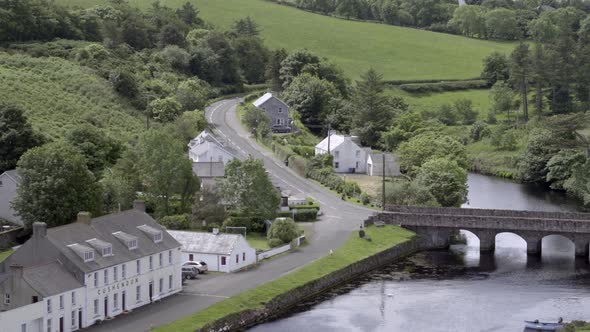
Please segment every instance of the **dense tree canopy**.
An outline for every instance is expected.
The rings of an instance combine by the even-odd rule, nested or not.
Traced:
[[[26,117],[22,108],[6,103],[0,102],[0,174],[7,170],[15,168],[20,157],[29,149],[41,144],[43,141],[42,137],[34,132]]]

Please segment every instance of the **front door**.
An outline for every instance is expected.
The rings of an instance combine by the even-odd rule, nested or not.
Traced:
[[[153,282],[150,282],[149,285],[149,297],[150,303],[152,302],[153,290]]]
[[[83,328],[82,319],[82,309],[80,309],[78,313],[78,317],[79,329],[82,329]]]
[[[108,317],[108,297],[105,297],[104,300],[104,314],[105,318]]]
[[[124,290],[122,293],[122,310],[125,311],[126,311],[126,293]]]
[[[64,332],[64,317],[60,317],[59,322],[59,330],[60,332]]]

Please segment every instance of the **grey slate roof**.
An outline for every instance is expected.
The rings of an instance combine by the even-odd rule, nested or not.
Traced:
[[[287,108],[288,108],[288,105],[284,102],[275,96],[270,92],[267,92],[262,96],[252,103],[255,107],[259,107],[266,103],[268,101],[274,98],[275,99],[281,103]]]
[[[29,285],[43,296],[50,296],[65,292],[73,289],[83,287],[83,284],[79,281],[69,272],[57,262],[53,262],[48,264],[24,269],[23,272],[23,278]]]
[[[146,213],[135,209],[132,209],[118,213],[91,219],[91,225],[79,222],[49,229],[47,236],[55,247],[74,265],[85,273],[119,264],[164,251],[182,246]],[[103,257],[100,253],[95,253],[94,261],[86,262],[71,249],[66,246],[75,243],[84,243],[93,237],[112,244],[112,256]],[[113,233],[119,231],[137,237],[138,241],[138,248],[130,251]],[[163,232],[162,242],[155,243],[150,236],[137,227],[144,225],[148,225]]]
[[[371,158],[373,162],[373,163],[377,163],[381,164],[383,160],[382,152],[371,152]],[[396,160],[393,154],[389,153],[385,153],[385,162],[388,163],[392,163],[396,161]]]
[[[223,162],[193,162],[192,166],[193,172],[197,177],[223,177],[225,174],[225,167]]]
[[[182,250],[188,252],[212,254],[217,254],[230,255],[242,235],[236,234],[217,234],[197,232],[179,231],[175,231],[169,230],[169,234],[182,244]]]
[[[5,174],[9,176],[11,178],[18,184],[20,184],[20,179],[21,181],[20,175],[19,175],[17,170],[15,169],[13,170],[11,170],[5,171]]]

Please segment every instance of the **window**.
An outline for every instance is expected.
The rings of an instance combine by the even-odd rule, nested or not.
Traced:
[[[136,286],[136,301],[139,302],[141,298],[141,286]]]
[[[47,302],[47,313],[51,313],[52,312],[52,308],[51,299],[48,299]]]
[[[118,293],[114,293],[113,296],[113,306],[115,309],[118,308]]]
[[[131,250],[136,249],[137,249],[138,245],[137,244],[137,240],[135,239],[131,240],[129,240],[127,244],[129,249]]]
[[[360,150],[356,150],[355,154],[356,158],[360,158]]]
[[[171,275],[170,274],[168,279],[169,283],[169,289],[170,291],[173,287],[173,276]]]
[[[112,247],[108,246],[110,247],[106,247],[102,249],[102,256],[111,256],[112,254]]]
[[[277,125],[281,125],[282,123],[281,124],[282,120],[281,122],[282,119],[278,118],[277,121]]]
[[[9,304],[11,303],[11,297],[9,293],[5,293],[4,300],[4,304],[8,305]]]
[[[236,254],[235,257],[236,263],[239,263],[239,254]]]
[[[334,151],[334,159],[338,159],[339,157],[339,151]]]
[[[94,275],[94,287],[98,287],[98,280],[99,282],[98,272],[95,272]]]
[[[104,272],[104,283],[105,285],[108,284],[108,269],[105,269]]]
[[[339,162],[335,162],[334,164],[334,168],[339,168]]]
[[[159,232],[154,235],[154,242],[157,243],[162,241],[162,232]]]
[[[116,266],[114,267],[113,268],[113,274],[114,278],[113,279],[115,282],[118,281],[118,267]]]
[[[122,278],[125,279],[126,277],[126,264],[123,264],[122,267]]]
[[[149,269],[152,270],[153,270],[153,256],[149,256]]]
[[[32,296],[32,303],[36,303],[40,300],[38,300],[38,296]]]
[[[53,320],[49,319],[47,321],[47,332],[52,332],[52,321]]]
[[[75,311],[71,311],[71,326],[75,328],[76,326],[76,313]]]
[[[100,300],[96,299],[94,301],[94,314],[97,315],[99,314],[99,301]]]
[[[163,263],[163,253],[159,253],[159,266],[162,267]]]
[[[71,295],[71,302],[74,307],[76,304],[76,296],[75,292],[72,292]]]
[[[194,255],[193,254],[189,254],[189,261],[194,261]]]
[[[26,323],[22,323],[24,324],[21,324],[21,332],[25,332],[27,331],[27,327]]]
[[[226,258],[227,257],[223,256],[221,258],[221,265],[226,265]]]
[[[59,297],[59,307],[62,311],[64,308],[64,297],[65,296],[61,295]]]
[[[282,108],[278,108],[278,113],[282,113]]]
[[[85,252],[84,253],[84,262],[94,261],[94,251],[87,251]]]
[[[172,250],[169,250],[168,254],[168,258],[169,264],[172,264]]]
[[[246,259],[246,254],[244,251],[242,260],[245,261]]]
[[[160,278],[159,281],[159,293],[162,293],[163,291],[163,278]]]
[[[140,265],[140,260],[136,260],[136,273],[139,274],[140,274],[140,269],[141,263]]]

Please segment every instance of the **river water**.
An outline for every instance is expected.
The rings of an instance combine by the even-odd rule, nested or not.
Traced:
[[[252,328],[255,332],[278,331],[324,331],[328,332],[345,331],[437,331],[446,332],[523,331],[523,320],[556,321],[561,315],[565,320],[590,319],[590,267],[584,260],[574,259],[574,245],[568,240],[555,235],[543,239],[542,257],[527,257],[525,241],[512,234],[499,234],[496,239],[496,251],[492,254],[479,254],[478,239],[466,232],[467,245],[453,245],[450,250],[423,252],[369,274],[360,279],[333,290],[308,303],[303,303],[288,315],[277,320]],[[563,195],[537,187],[522,185],[491,177],[469,174],[470,193],[465,207],[552,211],[575,211],[578,204]]]

